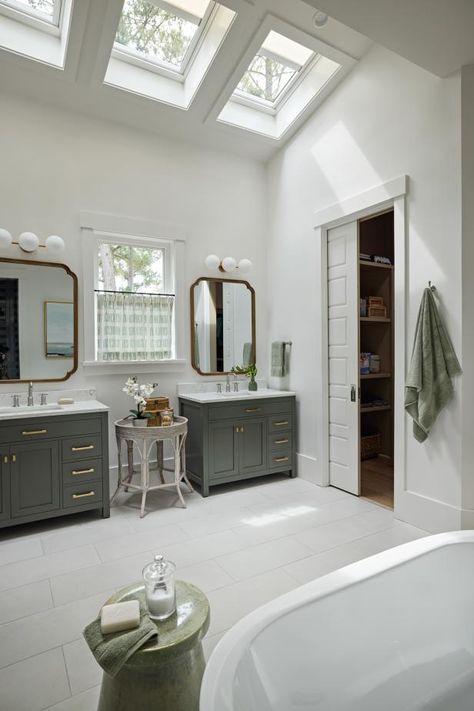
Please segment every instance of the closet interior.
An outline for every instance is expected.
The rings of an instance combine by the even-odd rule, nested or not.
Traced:
[[[394,230],[393,210],[360,220],[358,224],[359,240],[359,346],[360,356],[359,379],[360,441],[360,495],[386,507],[393,508],[394,500],[393,456],[394,448],[394,418],[393,414],[394,366],[393,350],[394,338],[393,276],[394,270]]]

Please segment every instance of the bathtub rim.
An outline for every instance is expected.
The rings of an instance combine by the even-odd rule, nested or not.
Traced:
[[[286,615],[310,601],[321,599],[415,559],[420,558],[435,550],[459,544],[474,543],[474,530],[446,532],[430,535],[394,547],[352,563],[295,588],[268,602],[249,613],[224,633],[211,654],[206,666],[202,683],[200,697],[200,711],[233,711],[231,706],[222,707],[222,702],[215,697],[222,684],[229,688],[235,675],[235,671],[244,651],[253,639],[277,619]],[[219,700],[220,706],[216,705]]]

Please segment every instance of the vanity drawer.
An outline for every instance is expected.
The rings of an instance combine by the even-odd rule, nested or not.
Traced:
[[[250,400],[231,404],[225,403],[209,407],[209,420],[234,419],[240,419],[255,416],[275,415],[281,413],[281,419],[285,419],[290,413],[288,401],[282,398],[280,403],[277,399],[269,402],[265,400]]]
[[[268,463],[269,469],[279,469],[284,470],[291,469],[293,465],[292,460],[292,453],[291,449],[287,449],[280,452],[271,452],[268,459]]]
[[[82,486],[83,483],[102,478],[102,473],[103,463],[102,459],[94,459],[82,460],[65,462],[62,469],[63,483],[66,485]]]
[[[65,508],[79,506],[96,503],[102,501],[102,481],[95,481],[84,484],[77,484],[73,486],[63,486],[63,507]]]
[[[291,432],[280,432],[273,434],[268,437],[269,448],[271,452],[279,452],[283,450],[287,450],[292,448],[292,436]]]
[[[98,418],[76,419],[74,420],[64,421],[61,416],[52,416],[47,419],[36,418],[20,419],[14,424],[10,424],[4,427],[0,427],[0,443],[7,443],[19,441],[25,441],[55,438],[71,435],[75,432],[79,431],[81,435],[91,433],[101,433],[101,420]]]
[[[102,453],[102,446],[101,435],[91,435],[71,437],[63,439],[62,444],[62,456],[64,462],[70,461],[81,460],[90,457],[100,457]]]
[[[269,418],[268,429],[270,434],[277,432],[286,431],[292,431],[292,417],[290,413],[280,413],[277,415]]]

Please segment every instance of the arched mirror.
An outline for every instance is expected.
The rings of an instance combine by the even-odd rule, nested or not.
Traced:
[[[191,287],[191,331],[192,365],[202,375],[217,375],[230,372],[234,365],[246,366],[256,362],[255,315],[255,292],[247,281],[201,277]]]
[[[78,290],[77,277],[66,265],[47,262],[0,258],[0,381],[64,381],[77,369],[78,353],[78,325],[77,304]]]

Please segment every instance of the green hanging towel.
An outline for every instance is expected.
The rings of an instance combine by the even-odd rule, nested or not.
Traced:
[[[413,435],[420,443],[426,440],[435,421],[441,411],[451,398],[453,393],[452,377],[462,372],[460,365],[448,334],[439,314],[431,288],[425,288],[417,320],[413,350],[405,386],[405,410],[413,419]]]

